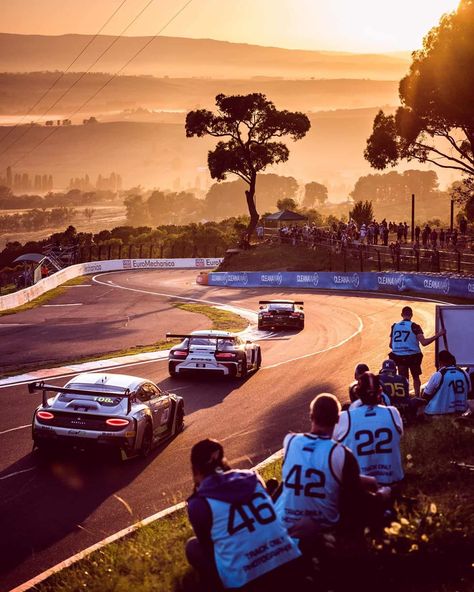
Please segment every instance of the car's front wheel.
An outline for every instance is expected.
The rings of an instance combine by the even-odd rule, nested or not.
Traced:
[[[256,366],[256,370],[259,370],[261,366],[262,362],[262,357],[260,348],[259,347],[257,353]]]
[[[176,432],[174,433],[179,433],[184,430],[184,407],[183,405],[179,405],[176,412],[176,423],[175,421],[176,428]]]

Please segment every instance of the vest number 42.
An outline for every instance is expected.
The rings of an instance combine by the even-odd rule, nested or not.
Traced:
[[[307,469],[304,474],[305,483],[303,483],[303,469],[302,465],[297,464],[293,466],[288,474],[284,484],[289,489],[293,489],[296,496],[300,496],[302,494],[307,497],[323,499],[325,498],[324,488],[326,478],[324,472],[311,468]]]
[[[364,439],[357,447],[357,456],[366,456],[374,454],[388,454],[392,452],[392,448],[386,446],[392,442],[393,436],[392,431],[387,428],[380,428],[373,432],[369,430],[360,430],[355,433],[355,440],[358,441]]]
[[[266,497],[263,493],[255,493],[249,503],[245,504],[232,504],[229,511],[227,529],[229,535],[231,536],[242,530],[247,530],[250,532],[256,531],[255,522],[264,525],[272,522],[276,520],[276,515],[272,506],[268,501]],[[254,503],[259,500],[264,500],[260,503]]]

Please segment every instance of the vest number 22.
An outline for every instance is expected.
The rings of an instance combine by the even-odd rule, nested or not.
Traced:
[[[374,432],[367,430],[360,430],[355,433],[355,440],[358,441],[364,439],[357,447],[357,456],[366,456],[374,454],[386,454],[392,452],[392,448],[385,446],[392,442],[393,437],[392,430],[385,428],[380,428]]]

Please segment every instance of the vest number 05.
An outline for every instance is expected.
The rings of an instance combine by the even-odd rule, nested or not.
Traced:
[[[392,431],[387,428],[380,428],[373,432],[369,430],[360,430],[355,433],[355,440],[358,441],[364,439],[357,447],[357,456],[366,456],[374,454],[387,454],[392,452],[392,448],[386,446],[392,442],[393,436]]]
[[[255,493],[252,497],[251,501],[246,504],[232,504],[229,511],[227,528],[228,534],[232,536],[241,530],[247,530],[250,532],[256,531],[255,522],[262,525],[270,523],[276,520],[276,514],[271,504],[263,493]],[[260,500],[264,500],[259,503],[255,503]]]

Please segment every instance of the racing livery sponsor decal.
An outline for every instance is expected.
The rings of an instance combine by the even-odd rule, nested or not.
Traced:
[[[449,278],[427,278],[429,279],[424,279],[423,283],[423,287],[429,290],[432,290],[438,293],[442,292],[444,294],[448,294],[450,289],[450,285]]]
[[[278,272],[279,273],[265,274],[261,274],[260,279],[263,285],[264,284],[268,284],[281,286],[283,278],[282,273]]]
[[[132,263],[131,259],[126,259],[124,260],[123,261],[123,269],[131,269],[132,267]]]
[[[204,259],[200,258],[196,258],[195,260],[195,264],[197,268],[205,267],[206,263]]]
[[[141,268],[149,269],[164,268],[173,268],[176,264],[174,260],[160,259],[146,259],[142,260],[132,259],[132,266],[134,269]]]
[[[235,284],[242,285],[246,286],[248,283],[248,276],[246,272],[227,272],[226,276],[225,277],[225,283],[228,284]]]

